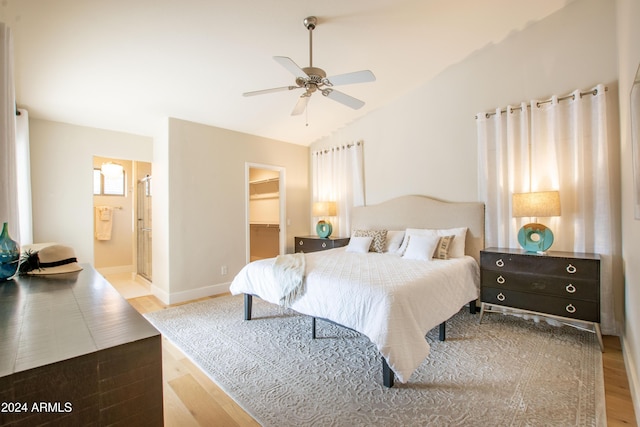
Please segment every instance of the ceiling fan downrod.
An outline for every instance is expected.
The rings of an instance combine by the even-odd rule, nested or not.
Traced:
[[[304,26],[308,29],[309,33],[309,67],[313,67],[312,54],[313,56],[312,38],[312,34],[317,24],[317,19],[315,16],[306,17],[303,21]]]

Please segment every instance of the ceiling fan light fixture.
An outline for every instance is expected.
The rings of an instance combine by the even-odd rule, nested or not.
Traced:
[[[284,67],[295,76],[295,86],[287,86],[243,93],[243,97],[296,89],[305,89],[293,110],[292,115],[301,114],[306,108],[307,100],[314,92],[319,91],[325,96],[352,109],[358,109],[364,106],[364,102],[347,94],[328,88],[339,85],[362,83],[375,81],[375,75],[369,70],[365,70],[328,77],[323,69],[313,66],[312,32],[316,28],[318,21],[315,16],[309,16],[303,20],[303,24],[309,31],[309,67],[300,68],[291,58],[280,56],[274,56],[274,60]],[[300,99],[306,100],[302,103]]]

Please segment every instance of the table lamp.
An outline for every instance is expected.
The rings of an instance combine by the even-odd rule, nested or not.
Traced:
[[[324,219],[324,218],[328,217],[335,216],[337,211],[336,202],[328,201],[321,202],[316,202],[313,204],[312,213],[314,217],[319,217],[323,218],[318,222],[316,226],[316,232],[319,237],[323,238],[327,238],[331,235],[332,231],[332,225],[329,221]]]
[[[513,217],[551,217],[560,215],[560,197],[558,191],[546,191],[542,192],[514,193],[512,201]],[[542,253],[546,252],[551,246],[554,240],[553,233],[549,228],[542,224],[533,222],[523,226],[518,233],[518,242],[526,251]]]

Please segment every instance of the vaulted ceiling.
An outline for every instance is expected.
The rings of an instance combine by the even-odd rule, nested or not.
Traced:
[[[318,1],[294,0],[3,0],[0,5],[0,20],[11,28],[14,42],[14,75],[18,105],[28,109],[32,117],[150,136],[154,135],[168,116],[298,144],[307,145],[424,84],[449,66],[488,44],[495,43],[577,0],[328,0]],[[369,68],[376,76],[375,82],[341,86],[337,89],[366,103],[356,111],[315,92],[304,115],[290,116],[302,90],[294,90],[243,98],[243,92],[296,84],[294,76],[272,58],[286,55],[301,67],[309,66],[309,36],[302,19],[315,15],[319,22],[313,33],[313,65],[324,69],[330,76]]]

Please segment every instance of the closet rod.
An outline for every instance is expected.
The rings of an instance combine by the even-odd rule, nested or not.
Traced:
[[[580,97],[588,95],[596,96],[598,92],[598,88],[593,89],[585,92],[580,92]],[[558,98],[558,102],[565,100],[570,99],[574,100],[575,96],[572,92],[572,94],[565,95]],[[545,104],[551,103],[554,99],[546,99],[548,100],[538,101],[536,104],[537,108]],[[488,118],[498,113],[494,111],[495,112],[489,112],[485,113],[485,118]],[[520,110],[523,108],[520,106],[516,106],[511,108],[511,110]],[[505,114],[507,112],[506,108],[499,111],[501,114]],[[474,118],[477,119],[479,118],[477,114]],[[605,87],[605,91],[608,91],[608,87]],[[527,104],[527,107],[530,108],[530,104]]]

